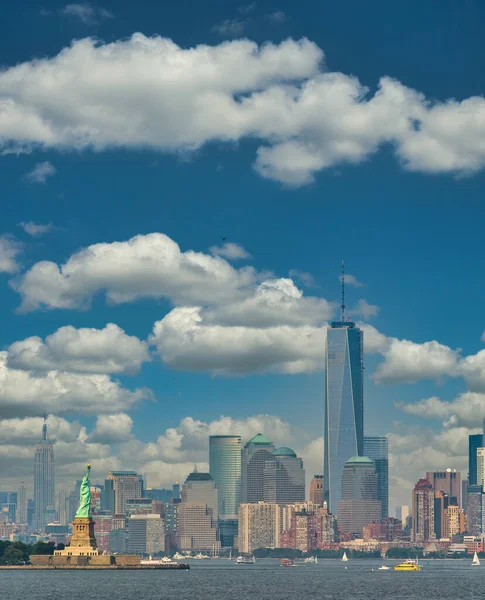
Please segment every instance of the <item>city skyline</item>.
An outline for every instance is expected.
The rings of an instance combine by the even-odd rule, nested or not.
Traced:
[[[481,231],[484,176],[481,63],[482,36],[476,25],[485,17],[482,3],[451,3],[441,14],[415,1],[373,14],[356,1],[351,11],[336,3],[252,7],[246,15],[235,2],[217,3],[208,10],[194,6],[193,23],[186,23],[182,5],[135,7],[111,0],[105,12],[90,20],[30,0],[5,7],[0,80],[0,193],[4,201],[0,239],[0,307],[3,318],[0,381],[0,488],[33,494],[32,460],[46,410],[50,440],[55,444],[57,489],[72,490],[72,472],[91,460],[93,480],[102,483],[108,471],[137,470],[153,488],[184,480],[196,461],[202,471],[209,470],[206,439],[211,435],[241,435],[243,444],[259,433],[303,459],[307,476],[323,473],[325,335],[328,325],[340,317],[339,265],[346,260],[347,314],[364,334],[365,435],[389,439],[389,510],[410,502],[410,491],[423,473],[455,468],[465,480],[468,467],[468,434],[480,434],[485,410],[485,356],[483,348]],[[426,35],[415,35],[416,13]]]

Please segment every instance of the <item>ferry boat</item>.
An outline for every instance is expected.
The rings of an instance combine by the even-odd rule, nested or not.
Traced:
[[[412,560],[407,560],[402,563],[394,567],[395,572],[396,571],[420,571],[421,567],[418,565],[416,561]]]
[[[280,566],[295,566],[295,564],[293,560],[292,559],[284,558],[281,561]]]
[[[315,556],[311,556],[304,559],[305,564],[306,563],[318,564],[318,558]]]
[[[246,555],[242,554],[244,555],[239,555],[236,560],[236,564],[243,564],[247,565],[254,564],[256,563],[255,558],[253,555]]]
[[[190,569],[190,566],[187,564],[180,563],[176,561],[172,560],[166,556],[159,559],[155,559],[150,555],[148,559],[140,559],[140,568],[169,569]]]

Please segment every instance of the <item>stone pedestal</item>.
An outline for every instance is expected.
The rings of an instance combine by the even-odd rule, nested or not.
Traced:
[[[73,531],[70,543],[64,550],[56,550],[53,556],[78,557],[78,556],[85,557],[99,556],[99,554],[94,533],[94,522],[92,518],[76,517],[72,523]]]

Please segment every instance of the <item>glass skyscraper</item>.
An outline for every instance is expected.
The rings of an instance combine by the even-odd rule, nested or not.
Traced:
[[[363,456],[363,332],[351,321],[346,321],[342,315],[341,321],[333,322],[327,330],[325,367],[326,375],[325,407],[324,456],[324,498],[327,502],[329,512],[336,513],[341,496],[341,480],[344,467],[347,461],[353,456]]]
[[[241,503],[252,503],[264,501],[264,470],[266,461],[274,459],[273,454],[275,447],[272,441],[259,433],[246,443],[242,452],[241,479]]]
[[[382,518],[388,517],[388,500],[389,486],[388,482],[389,476],[388,441],[388,437],[380,437],[364,436],[364,456],[368,457],[374,461],[378,480],[377,497],[381,502],[382,508]]]
[[[273,460],[266,460],[263,472],[263,498],[265,502],[281,504],[290,504],[305,501],[305,471],[303,465],[303,460],[297,456],[293,450],[287,447],[282,447],[273,451]]]
[[[218,488],[219,508],[219,524],[221,543],[222,547],[232,547],[234,543],[234,536],[237,535],[238,511],[240,497],[241,475],[241,435],[214,435],[209,437],[209,471]]]
[[[468,478],[469,482],[469,485],[477,485],[477,452],[478,448],[483,447],[483,435],[479,434],[475,434],[473,435],[469,435],[469,474]]]

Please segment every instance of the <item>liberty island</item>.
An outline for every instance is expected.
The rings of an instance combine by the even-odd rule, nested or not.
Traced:
[[[81,482],[79,505],[72,523],[72,536],[69,544],[63,550],[55,550],[53,555],[30,555],[31,564],[27,566],[3,567],[17,569],[98,569],[190,569],[189,565],[164,559],[159,561],[155,560],[142,561],[140,556],[136,554],[112,554],[98,550],[94,529],[94,521],[91,513],[90,464],[88,464],[86,473]]]

